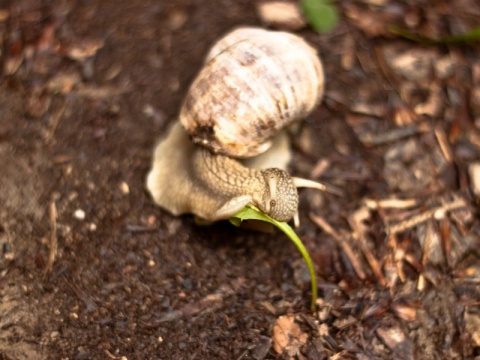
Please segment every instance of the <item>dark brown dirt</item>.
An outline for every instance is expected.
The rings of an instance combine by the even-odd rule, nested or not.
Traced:
[[[280,232],[269,235],[235,229],[226,222],[205,228],[196,226],[190,216],[174,218],[155,206],[143,187],[154,144],[176,114],[190,82],[200,68],[207,49],[220,36],[237,25],[260,25],[253,0],[204,1],[200,0],[61,1],[17,0],[0,2],[0,38],[3,42],[0,98],[0,359],[269,359],[290,357],[277,354],[272,346],[272,329],[279,316],[292,313],[308,339],[293,356],[300,359],[350,358],[361,359],[473,359],[480,356],[479,313],[479,224],[475,199],[469,191],[468,164],[480,160],[480,94],[480,69],[478,47],[467,44],[424,47],[389,34],[385,24],[404,22],[429,36],[470,29],[479,7],[462,0],[465,11],[451,10],[448,5],[384,2],[379,6],[356,2],[340,2],[341,22],[333,33],[321,36],[308,29],[298,32],[321,51],[327,79],[326,100],[294,135],[295,164],[291,173],[306,177],[317,176],[313,170],[322,158],[329,164],[321,179],[346,189],[344,199],[310,190],[301,192],[301,227],[297,230],[315,262],[320,284],[319,314],[309,313],[309,276],[294,246]],[[397,221],[450,202],[455,194],[468,202],[460,215],[435,218],[399,232],[397,237],[386,237],[389,210],[372,211],[364,223],[369,230],[361,237],[350,221],[365,199],[414,198],[420,201],[414,212],[398,211]],[[455,70],[444,78],[432,73],[419,80],[409,76],[381,57],[390,45],[400,52],[425,51],[435,59],[451,54]],[[429,229],[438,235],[439,260],[427,260],[423,242]],[[427,101],[436,83],[441,90],[438,110],[425,114],[416,108]],[[77,62],[68,55],[82,44],[99,47],[92,59]],[[445,132],[454,155],[453,161],[444,161],[437,141],[440,130]],[[312,211],[335,228],[341,239],[317,227],[309,216]],[[404,137],[371,142],[396,128],[414,129]],[[348,242],[360,259],[362,277],[340,239]],[[47,271],[54,238],[58,243],[52,270]],[[54,204],[57,212],[55,238],[49,210]],[[368,250],[379,261],[380,276],[368,258]],[[420,288],[421,277],[427,284]]]

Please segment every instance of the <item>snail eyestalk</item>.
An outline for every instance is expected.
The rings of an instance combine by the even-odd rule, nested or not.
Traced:
[[[293,183],[297,188],[303,187],[304,188],[311,188],[316,189],[327,192],[342,197],[344,194],[342,190],[338,188],[331,185],[326,185],[322,183],[302,178],[292,177]]]

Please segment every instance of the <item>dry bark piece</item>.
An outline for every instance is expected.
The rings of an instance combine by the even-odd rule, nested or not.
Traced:
[[[64,55],[73,60],[77,61],[82,62],[96,55],[99,50],[104,47],[105,43],[105,39],[88,39],[84,38],[68,44],[62,45],[60,49],[60,53]]]
[[[425,226],[420,226],[417,231],[417,235],[420,243],[423,249],[422,264],[427,265],[427,264],[438,265],[445,263],[445,258],[441,244],[440,235],[434,225],[433,221],[428,220]]]
[[[401,43],[393,43],[383,47],[384,57],[386,62],[395,73],[402,76],[406,79],[411,81],[423,83],[429,80],[431,76],[434,62],[438,57],[438,51],[434,49],[418,48],[414,48],[410,47],[405,49]]]
[[[408,306],[399,304],[395,304],[391,306],[393,310],[398,317],[406,321],[413,321],[417,319],[417,311],[415,308]]]
[[[411,342],[405,334],[400,328],[378,328],[376,332],[379,337],[392,352],[394,356],[394,358],[409,359],[413,358],[413,350]]]
[[[476,347],[480,347],[480,316],[477,314],[470,313],[466,312],[464,317],[465,319],[465,324],[466,330],[469,334]]]
[[[388,31],[388,24],[394,23],[394,16],[384,12],[373,12],[370,7],[367,12],[367,7],[362,7],[359,1],[348,3],[344,10],[346,17],[357,27],[368,35],[374,37],[385,35]]]
[[[276,28],[288,30],[298,30],[304,28],[306,25],[306,21],[302,14],[301,10],[298,4],[296,3],[285,1],[267,1],[265,2],[261,2],[257,4],[257,12],[262,22],[269,26]]]
[[[279,317],[273,327],[273,349],[279,354],[287,353],[291,357],[298,355],[300,351],[300,347],[306,343],[309,336],[301,330],[299,326],[295,321],[295,317],[290,314]]]
[[[18,55],[6,57],[4,61],[3,67],[3,71],[4,75],[12,75],[19,69],[23,62],[24,58],[23,52],[22,52],[18,54]]]
[[[252,352],[252,357],[256,360],[260,360],[264,359],[267,355],[271,347],[272,343],[272,339],[264,336],[260,336],[260,338],[258,342]]]
[[[333,322],[333,326],[334,326],[338,329],[345,329],[349,327],[358,322],[358,320],[354,317],[350,315],[349,316],[345,318],[341,318],[337,319]]]

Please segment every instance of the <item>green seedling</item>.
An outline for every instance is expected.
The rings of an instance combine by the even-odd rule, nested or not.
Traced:
[[[317,293],[317,285],[315,272],[312,261],[308,252],[300,239],[293,230],[287,223],[277,221],[268,216],[252,205],[247,205],[247,206],[234,215],[230,220],[232,224],[238,227],[245,220],[253,220],[266,222],[280,229],[295,245],[301,254],[306,263],[311,279],[311,287],[312,291],[311,302],[311,310],[315,311],[316,307]]]
[[[301,6],[302,10],[308,22],[314,30],[320,33],[325,33],[330,31],[334,29],[337,25],[339,16],[336,8],[333,4],[331,0],[301,0]]]

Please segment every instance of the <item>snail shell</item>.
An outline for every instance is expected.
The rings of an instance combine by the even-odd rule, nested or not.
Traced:
[[[272,31],[256,28],[239,28],[226,35],[215,44],[207,56],[204,66],[190,87],[180,112],[180,120],[194,142],[205,146],[214,152],[234,157],[252,157],[265,151],[271,146],[271,139],[281,129],[290,124],[307,116],[319,102],[323,94],[324,79],[322,65],[314,49],[298,36],[285,32]]]

